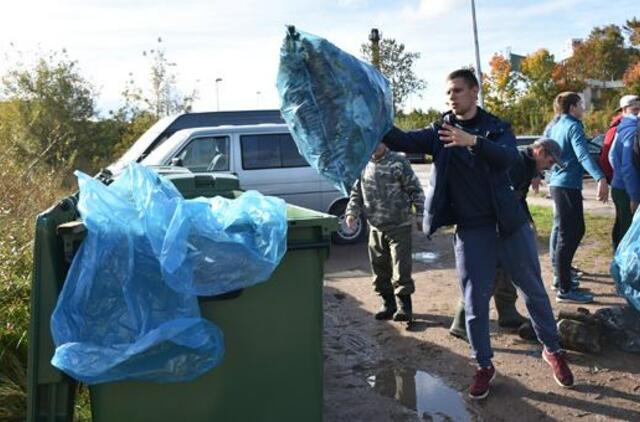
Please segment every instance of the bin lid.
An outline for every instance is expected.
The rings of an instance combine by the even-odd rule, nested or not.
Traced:
[[[299,227],[320,226],[327,232],[335,232],[339,226],[338,220],[335,216],[297,206],[288,203],[287,212],[287,219],[290,226],[294,225]]]
[[[234,175],[221,173],[193,173],[187,168],[176,166],[149,166],[154,170],[171,181],[182,194],[186,198],[191,198],[199,196],[211,197],[216,195],[229,196],[230,192],[239,190],[240,186],[238,178]]]

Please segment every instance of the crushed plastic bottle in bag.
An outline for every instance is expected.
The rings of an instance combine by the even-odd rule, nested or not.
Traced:
[[[340,49],[324,39],[289,27],[288,32],[281,49],[277,86],[281,102],[281,113],[290,130],[300,152],[311,166],[327,179],[346,196],[366,165],[376,147],[386,133],[393,127],[393,104],[390,84],[378,70]]]

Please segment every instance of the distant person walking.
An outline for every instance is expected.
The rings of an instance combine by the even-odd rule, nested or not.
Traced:
[[[640,111],[640,97],[633,95],[626,95],[620,99],[620,106],[622,110],[622,118],[616,130],[616,135],[609,153],[609,162],[613,168],[612,195],[616,210],[616,215],[613,233],[613,245],[615,250],[630,226],[634,214],[640,202],[640,163],[636,162],[634,146],[637,142],[638,130],[638,115]]]
[[[382,142],[376,149],[361,176],[355,183],[351,191],[349,202],[345,213],[347,226],[353,229],[360,214],[364,214],[370,226],[368,249],[373,275],[374,290],[382,297],[383,303],[381,310],[374,317],[379,320],[412,321],[412,305],[411,296],[416,289],[412,275],[412,227],[413,223],[412,206],[415,211],[418,230],[422,230],[424,194],[419,181],[407,159],[396,153],[390,151]],[[399,310],[396,302],[396,296],[399,303]]]
[[[553,288],[558,290],[556,297],[557,302],[588,303],[593,301],[593,295],[577,290],[577,282],[573,279],[571,266],[573,258],[585,231],[582,190],[583,168],[598,182],[597,199],[605,203],[608,198],[608,185],[604,174],[589,154],[582,122],[584,107],[580,96],[573,92],[564,92],[557,96],[555,101],[562,114],[548,131],[548,137],[558,142],[562,150],[561,158],[563,166],[553,166],[549,184],[554,206],[553,226],[550,241],[550,251],[554,273]]]

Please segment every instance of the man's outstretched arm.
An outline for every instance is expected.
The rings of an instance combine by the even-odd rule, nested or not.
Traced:
[[[412,131],[403,131],[394,126],[385,136],[382,141],[384,143],[393,151],[399,151],[409,153],[421,153],[433,155],[434,143],[436,142],[437,136],[435,129],[431,126],[423,129]]]

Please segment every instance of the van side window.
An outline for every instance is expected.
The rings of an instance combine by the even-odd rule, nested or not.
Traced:
[[[242,169],[251,170],[277,168],[304,167],[310,166],[299,153],[295,144],[290,134],[261,134],[259,135],[242,135],[240,138],[242,161]]]
[[[194,172],[213,171],[229,171],[229,146],[230,142],[228,136],[217,136],[215,137],[203,137],[195,138],[180,152],[178,156],[182,161],[183,166]]]

